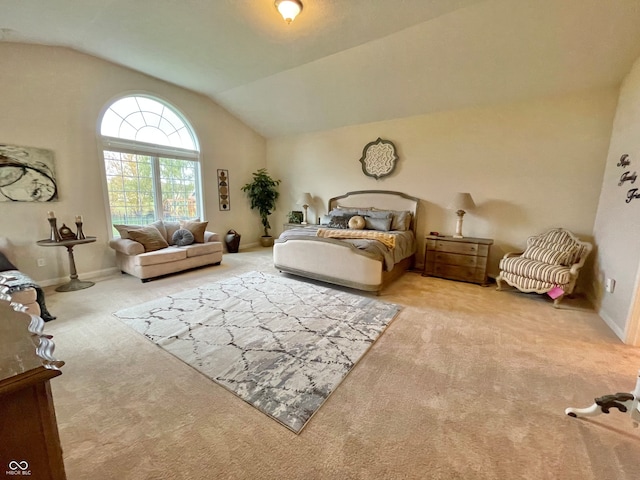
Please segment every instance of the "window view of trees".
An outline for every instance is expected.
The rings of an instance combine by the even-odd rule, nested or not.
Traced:
[[[197,163],[192,161],[109,151],[104,151],[105,166],[112,223],[146,225],[158,219],[169,220],[179,220],[200,217],[197,199],[198,188]]]
[[[201,206],[199,153],[195,149],[196,143],[194,134],[177,112],[169,106],[149,97],[131,96],[115,101],[104,114],[101,127],[106,181],[112,224],[146,225],[160,219],[170,221],[202,217]]]

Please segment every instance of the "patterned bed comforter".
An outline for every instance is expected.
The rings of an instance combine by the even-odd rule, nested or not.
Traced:
[[[347,233],[343,234],[337,233],[339,241],[351,244],[357,249],[368,252],[377,258],[384,261],[385,270],[389,271],[393,269],[394,265],[400,261],[414,254],[416,250],[416,243],[413,231],[392,231],[388,232],[379,232],[394,238],[393,242],[396,246],[390,247],[386,245],[378,239],[366,238],[344,238],[343,235],[350,235]],[[284,240],[292,238],[309,240],[311,242],[316,241],[320,238],[318,235],[318,230],[324,230],[350,232],[345,229],[332,229],[316,226],[308,226],[304,228],[295,228],[284,231],[280,236],[278,240]],[[377,232],[372,230],[350,230],[352,232]],[[333,238],[330,236],[324,238]],[[360,234],[352,234],[355,236]]]

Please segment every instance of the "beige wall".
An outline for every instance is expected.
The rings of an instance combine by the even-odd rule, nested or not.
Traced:
[[[640,311],[631,316],[631,307],[638,290],[638,274],[640,263],[640,198],[626,203],[628,191],[633,188],[640,188],[640,180],[618,186],[623,172],[640,173],[640,58],[634,66],[621,87],[602,186],[600,199],[594,229],[594,234],[598,248],[596,255],[596,272],[594,284],[595,302],[600,315],[621,338],[625,338],[626,331],[634,324],[638,324]],[[616,282],[614,293],[606,293],[604,286],[605,278],[613,278]],[[625,168],[616,166],[624,153],[629,155],[630,165]],[[639,339],[628,340],[640,345]]]
[[[0,236],[8,236],[17,247],[19,256],[18,267],[43,285],[54,283],[68,274],[66,250],[62,248],[43,248],[35,245],[36,240],[49,237],[49,225],[46,219],[48,210],[54,210],[60,222],[73,225],[74,215],[84,215],[84,234],[98,237],[97,243],[76,247],[76,264],[81,277],[109,271],[115,267],[113,251],[107,246],[109,231],[104,201],[103,183],[96,134],[101,112],[114,99],[127,93],[147,93],[167,101],[184,114],[196,131],[201,148],[205,217],[213,231],[224,233],[232,227],[243,234],[243,245],[260,236],[259,217],[248,210],[248,203],[238,188],[251,178],[251,173],[266,164],[266,140],[206,97],[98,59],[63,48],[4,43],[0,47],[0,143],[53,149],[59,188],[59,201],[48,203],[0,202]],[[218,206],[216,174],[218,168],[228,169],[231,188],[231,211],[220,212]],[[46,267],[37,267],[36,258],[45,258]]]
[[[267,140],[267,165],[274,175],[283,180],[282,194],[273,224],[280,226],[289,210],[300,210],[294,200],[300,192],[310,191],[315,197],[311,219],[325,213],[328,198],[348,191],[364,189],[397,190],[422,198],[423,206],[419,226],[421,236],[430,231],[453,234],[457,216],[446,208],[452,194],[457,191],[469,191],[479,208],[465,216],[463,231],[465,235],[495,239],[490,261],[490,273],[496,275],[499,260],[505,252],[524,248],[526,237],[556,226],[566,227],[585,239],[591,240],[593,227],[616,104],[617,89],[609,89],[523,103],[413,117],[377,123],[352,126],[325,132]],[[377,181],[363,174],[359,161],[364,145],[378,137],[393,141],[400,157],[394,174]],[[421,239],[418,262],[422,262],[423,243]],[[581,283],[584,288],[589,276],[585,275]]]

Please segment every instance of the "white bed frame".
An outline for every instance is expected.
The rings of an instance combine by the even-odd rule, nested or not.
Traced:
[[[390,271],[384,271],[384,261],[347,243],[333,239],[316,237],[311,241],[307,239],[290,238],[276,241],[273,250],[274,265],[279,271],[312,279],[366,291],[380,292],[385,286],[400,276],[415,264],[415,254],[401,261]],[[400,192],[377,190],[365,190],[351,192],[329,199],[328,212],[339,206],[366,208],[373,207],[386,210],[408,210],[413,212],[411,228],[415,235],[420,200]]]

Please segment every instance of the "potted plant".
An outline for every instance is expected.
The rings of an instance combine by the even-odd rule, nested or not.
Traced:
[[[266,169],[263,168],[253,173],[253,180],[242,187],[241,190],[246,193],[250,201],[250,208],[258,210],[264,230],[264,234],[261,238],[261,243],[264,247],[273,245],[273,237],[269,235],[270,226],[268,217],[276,207],[276,201],[279,197],[279,193],[277,187],[281,182],[281,180],[274,180],[268,173]]]

